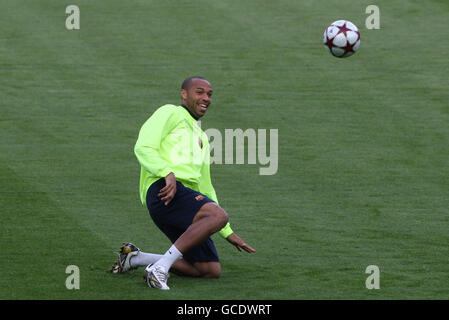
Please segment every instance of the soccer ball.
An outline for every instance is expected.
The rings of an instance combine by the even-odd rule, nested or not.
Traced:
[[[354,24],[349,21],[345,20],[338,20],[329,25],[324,32],[324,37],[323,41],[326,48],[332,55],[339,58],[343,58],[348,57],[352,55],[359,49],[360,43],[360,33],[358,29]]]

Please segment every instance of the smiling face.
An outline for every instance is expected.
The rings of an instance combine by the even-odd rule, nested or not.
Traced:
[[[198,119],[205,115],[207,108],[211,105],[212,88],[210,84],[207,80],[198,78],[193,78],[187,86],[187,87],[181,90],[181,95],[183,104],[187,107],[194,116]]]

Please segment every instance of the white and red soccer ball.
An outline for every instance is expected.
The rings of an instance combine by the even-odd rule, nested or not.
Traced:
[[[358,29],[354,24],[349,21],[345,20],[338,20],[329,25],[326,29],[324,33],[324,37],[323,41],[326,48],[333,56],[341,58],[348,57],[352,55],[359,49],[360,43],[360,33]]]

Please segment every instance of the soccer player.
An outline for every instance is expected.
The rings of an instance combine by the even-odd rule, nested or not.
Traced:
[[[256,251],[232,230],[228,221],[228,214],[219,206],[216,194],[211,182],[209,161],[210,153],[208,138],[198,125],[197,121],[204,115],[211,104],[212,90],[211,84],[203,77],[189,77],[182,83],[181,90],[182,106],[177,106],[168,104],[158,108],[142,126],[134,150],[141,167],[140,184],[140,196],[142,204],[146,205],[155,224],[171,241],[172,245],[163,255],[143,252],[132,243],[125,242],[120,249],[120,254],[110,272],[120,273],[145,265],[145,275],[148,286],[165,290],[169,289],[167,282],[169,271],[179,275],[209,278],[219,278],[221,269],[216,248],[210,236],[217,232],[240,251],[245,251],[251,253]]]

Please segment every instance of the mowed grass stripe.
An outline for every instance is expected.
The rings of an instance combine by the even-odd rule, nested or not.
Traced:
[[[103,250],[98,250],[99,239],[88,230],[81,226],[44,192],[34,188],[32,183],[22,178],[9,168],[7,163],[2,159],[0,166],[1,187],[0,192],[0,205],[2,209],[3,258],[0,263],[2,271],[1,286],[1,299],[45,299],[78,298],[82,296],[80,292],[70,291],[65,286],[66,276],[66,267],[70,265],[78,265],[81,271],[81,287],[87,283],[88,273],[103,267],[95,261],[88,262],[93,252],[100,257],[105,254]]]

